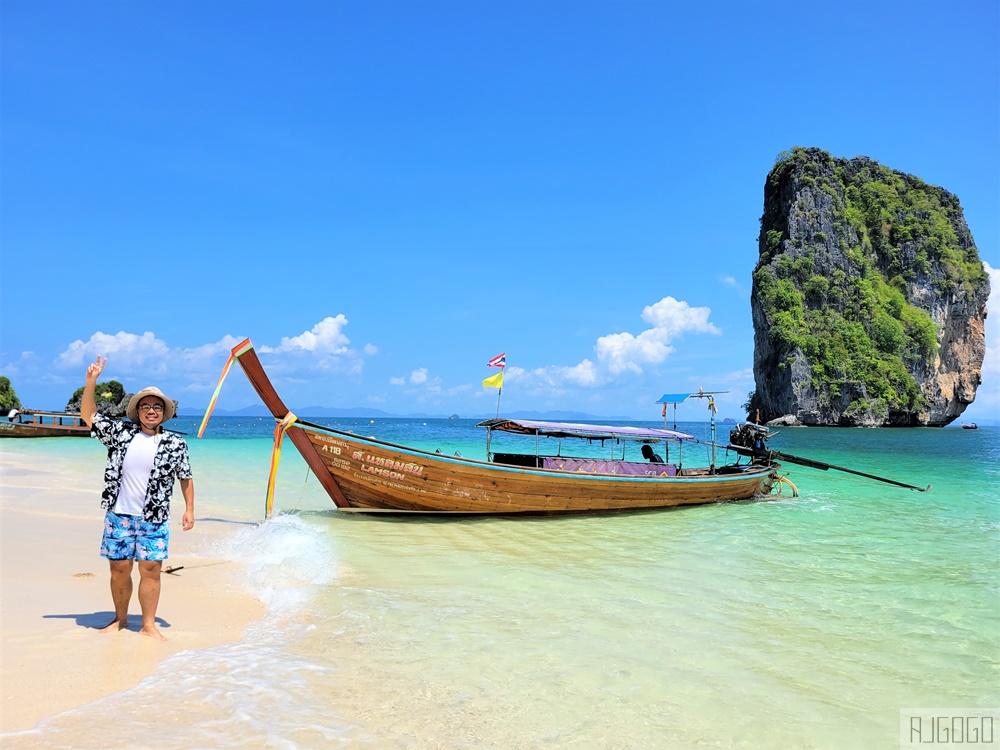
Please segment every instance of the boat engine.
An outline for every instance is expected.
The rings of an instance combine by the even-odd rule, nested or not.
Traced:
[[[766,445],[766,441],[779,433],[769,431],[766,426],[749,423],[742,423],[730,432],[730,445],[740,448],[748,449],[755,458],[759,457],[769,459],[771,454]]]

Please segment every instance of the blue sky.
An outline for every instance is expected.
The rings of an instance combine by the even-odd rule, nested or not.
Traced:
[[[0,365],[26,406],[61,409],[98,352],[110,357],[106,374],[133,390],[155,383],[185,407],[205,407],[232,345],[251,337],[280,392],[290,406],[372,406],[386,411],[477,415],[494,411],[497,391],[481,387],[490,357],[508,352],[503,409],[561,409],[655,420],[662,392],[729,390],[719,401],[723,416],[744,417],[738,408],[753,387],[750,288],[765,178],[778,153],[795,145],[820,147],[839,157],[866,155],[958,194],[983,260],[1000,270],[1000,4],[993,2],[723,2],[255,1],[166,2],[2,0],[2,332]],[[1000,314],[987,321],[988,351],[980,397],[962,418],[1000,417]],[[241,373],[233,371],[219,401],[223,409],[258,403]],[[703,419],[704,405],[696,402],[680,418]],[[992,270],[995,311],[1000,274]]]

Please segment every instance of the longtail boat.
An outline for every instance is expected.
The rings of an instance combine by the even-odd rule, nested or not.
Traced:
[[[34,438],[41,437],[90,437],[90,427],[83,422],[79,414],[60,412],[52,412],[32,410],[11,410],[6,419],[0,418],[0,437]]]
[[[501,419],[482,421],[488,440],[486,461],[415,449],[300,420],[290,412],[272,386],[249,339],[233,349],[199,431],[201,437],[231,363],[238,361],[258,395],[278,422],[267,499],[267,515],[271,512],[276,466],[283,435],[288,436],[339,510],[358,512],[405,512],[465,514],[551,514],[646,510],[753,498],[769,494],[780,482],[780,465],[768,457],[752,457],[747,463],[693,468],[678,463],[652,463],[630,459],[629,446],[636,455],[640,445],[653,445],[669,454],[668,445],[696,441],[695,437],[675,430]],[[495,432],[533,436],[537,447],[542,437],[558,439],[560,446],[555,452],[492,452],[490,442]],[[614,453],[605,458],[562,456],[561,443],[566,437],[589,444],[610,442]]]

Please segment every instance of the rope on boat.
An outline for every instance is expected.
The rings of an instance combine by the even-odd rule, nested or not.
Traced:
[[[775,477],[777,485],[772,485],[771,492],[775,494],[775,486],[777,487],[777,494],[783,496],[784,485],[788,485],[792,493],[791,497],[798,497],[799,493],[795,484],[785,476],[777,475]]]
[[[300,494],[293,511],[297,511],[299,508],[304,497],[304,495],[309,476],[311,471],[307,464],[304,480]]]

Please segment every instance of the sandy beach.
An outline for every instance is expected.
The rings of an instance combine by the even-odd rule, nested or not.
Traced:
[[[238,585],[236,564],[205,555],[213,540],[232,531],[232,524],[220,519],[197,520],[194,529],[185,533],[179,528],[183,501],[175,491],[170,556],[164,568],[183,567],[174,574],[163,575],[157,624],[169,641],[160,643],[137,633],[140,622],[138,600],[133,592],[129,629],[109,634],[97,631],[113,619],[107,561],[99,556],[103,512],[99,506],[101,464],[52,464],[0,452],[0,590],[0,675],[0,732],[10,732],[32,728],[42,719],[135,686],[171,654],[240,640],[247,625],[263,616],[265,606]],[[132,574],[137,591],[138,570]]]

